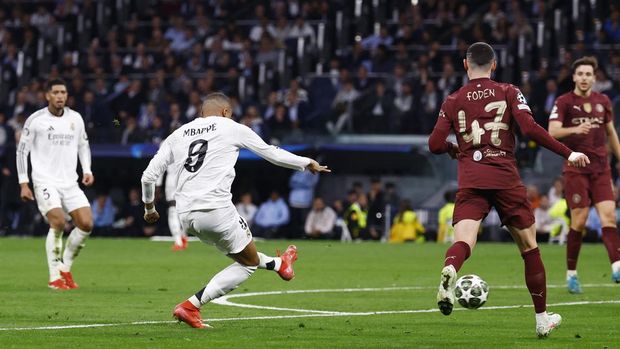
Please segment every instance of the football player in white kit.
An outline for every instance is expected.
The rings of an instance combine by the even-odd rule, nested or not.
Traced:
[[[83,171],[82,185],[90,186],[95,182],[91,169],[91,157],[88,139],[82,117],[79,113],[65,106],[68,97],[66,83],[59,79],[52,79],[47,84],[46,98],[49,106],[35,112],[26,120],[18,147],[16,157],[18,177],[21,188],[20,196],[23,201],[36,200],[38,209],[50,225],[46,241],[46,248],[49,271],[49,288],[62,290],[78,288],[71,273],[71,267],[93,226],[92,213],[89,202],[77,183],[78,177],[76,170],[78,157]],[[65,211],[70,215],[75,225],[68,238],[63,253],[62,238],[65,222]],[[32,178],[34,195],[29,186],[28,169],[28,154],[30,154],[32,166]]]
[[[296,247],[292,245],[279,257],[270,257],[257,251],[247,224],[237,211],[232,202],[231,185],[235,176],[234,166],[241,148],[247,148],[276,165],[302,171],[306,169],[312,172],[330,172],[328,168],[311,159],[295,155],[284,150],[267,144],[249,128],[232,120],[232,108],[229,100],[223,93],[213,93],[205,97],[200,116],[176,130],[162,143],[158,152],[150,162],[142,177],[143,201],[145,205],[145,220],[153,224],[159,217],[153,203],[155,182],[172,162],[180,167],[175,196],[176,205],[181,223],[185,230],[200,238],[203,242],[212,244],[232,258],[235,262],[215,275],[204,288],[175,307],[173,313],[174,317],[196,328],[210,327],[202,322],[199,309],[205,304],[231,291],[251,276],[257,268],[276,271],[283,280],[290,280],[295,276],[292,266],[297,257]]]
[[[174,241],[172,248],[173,251],[181,251],[187,249],[187,234],[181,225],[176,208],[176,203],[174,198],[179,168],[174,166],[174,164],[170,164],[166,170],[165,181],[162,174],[157,181],[157,186],[160,187],[164,184],[164,190],[165,198],[168,204],[168,212],[167,216],[169,229]]]

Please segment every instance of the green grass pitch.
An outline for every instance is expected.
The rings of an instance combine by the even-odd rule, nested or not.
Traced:
[[[480,244],[458,275],[477,274],[490,284],[489,302],[479,310],[459,309],[447,318],[436,311],[435,296],[446,246],[431,243],[399,245],[372,243],[350,244],[298,241],[299,259],[295,266],[297,276],[292,282],[284,282],[272,271],[258,270],[253,277],[230,294],[229,302],[257,306],[252,308],[215,304],[203,307],[203,318],[211,320],[212,330],[197,330],[171,320],[172,307],[195,292],[216,272],[231,262],[213,247],[191,242],[187,251],[174,253],[170,251],[170,243],[123,239],[91,239],[74,264],[73,273],[81,288],[70,291],[54,291],[47,288],[47,271],[43,239],[2,238],[0,242],[0,348],[331,348],[619,348],[620,286],[611,282],[609,265],[603,245],[584,245],[580,259],[580,276],[585,289],[583,295],[569,295],[564,287],[564,247],[541,245],[547,272],[549,310],[564,315],[563,325],[546,340],[537,340],[530,298],[524,284],[522,261],[514,244]],[[258,249],[270,255],[287,247],[287,241],[257,242]],[[319,290],[310,292],[264,292],[294,290]],[[236,297],[251,292],[258,295]],[[42,329],[57,326],[70,328]]]

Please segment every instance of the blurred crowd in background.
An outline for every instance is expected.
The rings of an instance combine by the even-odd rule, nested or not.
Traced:
[[[25,120],[32,112],[45,106],[44,81],[58,76],[68,81],[70,107],[82,113],[92,144],[158,143],[175,129],[199,115],[202,96],[220,90],[233,98],[235,119],[249,126],[270,143],[295,143],[318,137],[333,137],[343,134],[430,134],[443,99],[467,82],[462,63],[467,46],[476,41],[490,42],[497,51],[499,66],[495,78],[518,85],[530,104],[536,121],[544,127],[555,98],[573,88],[570,63],[583,55],[595,55],[599,61],[594,90],[608,94],[620,114],[620,5],[615,1],[549,1],[527,0],[481,1],[434,0],[424,1],[386,0],[228,0],[26,1],[4,0],[0,5],[0,164],[2,171],[0,198],[0,222],[7,223],[8,198],[18,195],[14,180],[14,148]],[[107,226],[126,227],[139,218],[139,192],[134,188],[117,196],[123,198],[114,203],[107,194],[95,197],[93,208],[103,211]],[[373,197],[359,192],[338,203],[306,203],[302,217],[293,211],[290,217],[299,227],[313,205],[332,207],[336,216],[345,219],[353,201],[361,207],[373,207]],[[522,166],[532,165],[538,145],[520,137],[518,158]],[[372,214],[368,214],[368,229],[347,228],[351,237],[382,238],[386,228],[377,233]],[[392,199],[390,209],[390,218],[413,222],[406,203]],[[281,234],[267,227],[257,228],[257,235]],[[295,203],[279,198],[287,208],[294,211]],[[141,225],[135,235],[150,234]],[[319,228],[311,225],[309,236],[316,235]],[[415,241],[425,228],[416,227]],[[353,216],[364,216],[354,209]]]

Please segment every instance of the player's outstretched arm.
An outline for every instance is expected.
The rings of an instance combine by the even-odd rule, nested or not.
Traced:
[[[331,170],[326,166],[321,165],[315,160],[311,159],[311,160],[310,164],[306,166],[306,170],[307,169],[312,173],[314,174],[322,172],[331,172]]]
[[[264,159],[278,166],[302,171],[308,169],[314,173],[321,172],[329,172],[326,166],[322,166],[317,163],[312,165],[313,160],[309,158],[296,155],[278,147],[266,143],[253,131],[245,125],[237,124],[235,136],[237,140],[236,145],[250,150]]]

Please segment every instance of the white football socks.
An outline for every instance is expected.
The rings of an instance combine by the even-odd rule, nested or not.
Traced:
[[[82,230],[77,227],[75,227],[71,232],[66,242],[65,249],[63,255],[63,262],[61,268],[63,272],[69,272],[75,257],[77,257],[80,251],[84,246],[84,242],[90,233]]]
[[[258,253],[260,260],[258,267],[260,269],[264,269],[276,271],[276,272],[280,270],[281,264],[281,258],[279,257],[271,257],[264,254],[260,252],[258,252]]]
[[[257,267],[245,266],[239,263],[235,262],[215,275],[203,289],[188,299],[192,304],[198,308],[210,301],[224,295],[233,290],[246,280],[253,274]]]
[[[169,206],[168,211],[168,223],[169,229],[174,240],[175,245],[180,246],[183,244],[182,239],[186,235],[183,230],[178,217],[177,213],[176,206]]]
[[[535,314],[536,318],[536,323],[538,324],[542,322],[546,322],[547,321],[547,317],[548,315],[546,311],[543,311],[545,312]]]
[[[49,276],[50,282],[56,280],[60,278],[61,255],[62,247],[62,239],[63,231],[54,229],[50,227],[47,236],[45,245],[48,263],[49,271]]]
[[[567,270],[566,275],[566,279],[568,280],[569,278],[573,276],[577,276],[577,271],[575,270]]]

